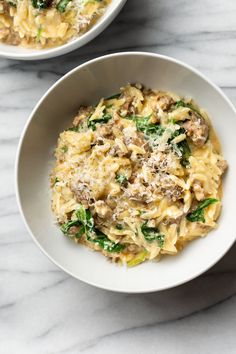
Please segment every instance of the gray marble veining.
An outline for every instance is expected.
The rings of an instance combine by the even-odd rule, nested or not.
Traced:
[[[43,93],[59,78],[71,69],[87,60],[103,54],[126,50],[138,50],[151,51],[172,56],[193,65],[211,78],[236,104],[236,2],[232,0],[223,1],[203,0],[196,1],[178,0],[129,0],[123,10],[113,23],[100,36],[84,47],[65,56],[45,61],[22,62],[13,60],[0,59],[0,119],[1,123],[0,136],[0,186],[0,210],[1,226],[0,249],[0,354],[85,353],[91,354],[110,353],[163,353],[174,354],[203,353],[230,354],[236,353],[236,267],[235,262],[236,246],[214,267],[199,278],[177,288],[159,293],[140,295],[129,295],[106,292],[81,283],[61,271],[40,252],[27,233],[19,215],[14,194],[14,165],[16,149],[21,132],[30,112]]]

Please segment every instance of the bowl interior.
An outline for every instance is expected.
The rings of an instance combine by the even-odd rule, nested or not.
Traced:
[[[212,266],[229,248],[235,240],[234,221],[236,190],[233,185],[236,178],[236,156],[234,152],[234,133],[236,129],[235,111],[230,103],[219,90],[200,75],[191,69],[171,59],[151,54],[137,53],[125,53],[109,56],[94,60],[75,69],[58,82],[43,98],[34,111],[24,133],[18,157],[18,187],[19,199],[25,220],[35,240],[44,252],[60,267],[77,278],[89,283],[100,287],[117,291],[140,292],[159,290],[175,286],[193,278]],[[166,256],[159,263],[151,262],[129,269],[109,263],[102,255],[75,244],[62,235],[56,224],[50,209],[49,175],[54,161],[53,153],[59,133],[66,127],[76,113],[81,104],[85,105],[97,102],[99,98],[108,96],[117,92],[120,87],[126,84],[138,82],[152,88],[174,91],[180,95],[193,97],[199,105],[205,108],[209,114],[222,143],[224,156],[228,160],[230,167],[224,182],[224,188],[223,209],[218,228],[203,239],[198,239],[189,244],[179,255],[174,257]]]
[[[90,41],[105,29],[111,22],[119,12],[124,5],[127,0],[113,0],[109,6],[104,14],[96,23],[90,30],[80,37],[65,44],[61,46],[53,48],[38,50],[16,46],[9,45],[0,43],[0,56],[15,59],[31,60],[38,59],[44,59],[53,57],[61,55],[67,53],[84,45]]]

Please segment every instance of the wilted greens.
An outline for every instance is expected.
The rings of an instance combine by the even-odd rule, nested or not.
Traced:
[[[164,235],[160,233],[158,228],[152,227],[148,227],[146,221],[143,225],[142,223],[141,230],[142,232],[146,241],[150,242],[157,241],[159,247],[162,248],[164,244],[165,240],[165,235]]]
[[[106,123],[113,117],[105,111],[103,116],[100,118],[95,119],[91,120],[89,118],[88,123],[88,127],[92,129],[92,130],[96,130],[96,124]]]
[[[56,7],[58,11],[62,13],[65,12],[67,6],[71,0],[60,0]]]
[[[136,124],[137,130],[144,133],[145,135],[153,137],[162,135],[165,129],[158,124],[151,123],[149,122],[150,118],[150,116],[145,117],[141,117],[133,115],[134,116],[128,116],[125,118],[134,121]]]
[[[128,179],[127,178],[125,175],[117,174],[116,177],[116,181],[121,184],[122,184],[126,183]]]
[[[125,245],[111,241],[106,235],[99,230],[95,228],[94,224],[94,220],[90,211],[86,209],[81,205],[76,212],[76,220],[71,220],[66,223],[62,224],[61,230],[66,236],[79,238],[85,234],[87,238],[87,241],[91,242],[99,246],[108,252],[121,252],[125,247]],[[79,231],[74,234],[70,233],[71,226],[79,227]]]
[[[182,165],[183,166],[185,167],[189,165],[189,158],[191,155],[191,150],[186,139],[176,144],[173,144],[173,150],[179,155],[181,155],[181,159],[180,161]],[[184,128],[180,128],[174,132],[171,138],[171,140],[180,135],[185,133],[185,129]]]
[[[210,205],[215,203],[219,201],[218,200],[213,198],[208,198],[199,203],[197,207],[194,211],[190,213],[186,216],[187,220],[191,222],[195,222],[200,221],[204,223],[205,221],[204,213],[204,209]]]
[[[32,4],[33,7],[39,9],[45,9],[49,7],[52,1],[53,0],[31,0]]]

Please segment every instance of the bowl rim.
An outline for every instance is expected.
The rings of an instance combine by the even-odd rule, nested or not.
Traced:
[[[125,52],[121,52],[100,56],[84,63],[71,70],[55,82],[43,95],[31,112],[29,117],[26,122],[20,137],[17,149],[15,163],[15,178],[14,178],[16,198],[20,213],[26,228],[33,240],[42,252],[59,268],[74,278],[83,282],[101,289],[121,293],[131,293],[129,294],[148,293],[161,291],[173,288],[188,282],[196,278],[210,269],[227,253],[234,243],[236,239],[236,235],[230,242],[222,254],[218,256],[205,268],[201,269],[190,275],[172,284],[166,286],[140,290],[128,290],[124,288],[117,290],[117,289],[101,285],[93,281],[78,277],[78,276],[59,264],[40,244],[27,223],[21,202],[20,195],[18,175],[19,175],[19,164],[21,151],[23,143],[28,127],[38,108],[44,100],[60,83],[78,70],[80,70],[88,65],[101,61],[108,58],[126,56],[143,56],[161,59],[177,64],[189,70],[197,75],[209,84],[212,88],[218,92],[230,107],[236,116],[236,109],[230,100],[221,89],[203,74],[191,66],[175,58],[151,52],[133,51],[129,51]]]
[[[21,60],[25,61],[38,60],[43,60],[60,56],[68,53],[82,47],[91,41],[107,28],[119,13],[125,4],[127,0],[117,0],[117,3],[109,14],[106,12],[102,15],[98,22],[97,22],[86,32],[82,36],[68,42],[62,45],[56,47],[40,50],[36,50],[32,48],[25,48],[14,46],[9,45],[11,47],[19,48],[24,49],[30,52],[19,53],[15,52],[8,52],[2,49],[1,45],[6,45],[8,44],[0,43],[0,57],[11,59]],[[113,4],[109,4],[110,7]]]

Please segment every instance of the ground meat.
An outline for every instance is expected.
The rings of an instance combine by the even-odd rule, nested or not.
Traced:
[[[134,135],[133,137],[129,136],[125,136],[124,139],[124,143],[128,146],[130,144],[136,145],[137,146],[146,148],[145,147],[147,145],[146,143],[144,147],[144,144],[144,143],[142,139],[140,139],[136,134],[136,136]]]
[[[130,252],[134,254],[140,252],[140,250],[139,246],[132,244],[130,244],[126,249],[126,251]]]
[[[179,159],[178,158],[175,154],[170,152],[166,153],[164,152],[156,151],[151,154],[151,155],[148,161],[148,165],[156,171],[171,173],[180,167]]]
[[[124,194],[131,200],[138,202],[149,202],[152,198],[152,191],[149,189],[139,181],[134,179],[133,183],[130,183],[127,189],[125,189]],[[131,180],[131,179],[132,178],[128,179]]]
[[[132,115],[137,113],[137,108],[140,102],[141,103],[143,100],[143,95],[141,91],[137,87],[133,86],[128,86],[122,90],[122,95],[121,97],[125,99],[125,103],[121,106],[121,108],[119,112],[121,115],[123,117],[127,115]]]
[[[2,12],[6,15],[9,15],[10,9],[10,5],[8,1],[4,0],[2,1],[0,1],[0,4]]]
[[[226,170],[228,167],[227,161],[225,160],[219,160],[217,163],[217,165],[221,171],[221,174],[223,174]]]
[[[162,222],[163,224],[168,226],[174,224],[179,225],[182,218],[182,216],[179,217],[175,219],[176,218],[168,218],[166,217]]]
[[[167,174],[164,174],[160,176],[160,183],[157,187],[158,192],[164,196],[175,202],[183,197],[183,188],[175,183]]]
[[[21,41],[19,34],[14,31],[11,27],[3,27],[5,28],[0,28],[0,41],[4,42],[8,44],[15,45],[19,45]],[[7,4],[6,6],[4,2],[3,4],[3,13],[6,14],[8,10],[6,10],[6,8],[8,9]]]
[[[200,147],[204,145],[207,140],[209,132],[209,128],[208,125],[203,117],[201,117],[198,113],[190,111],[190,115],[191,113],[190,119],[183,123],[183,127],[185,128],[186,132],[186,134],[192,143],[196,146]]]
[[[86,209],[90,206],[93,201],[91,200],[90,191],[87,185],[82,182],[79,181],[75,183],[72,185],[71,183],[71,190],[75,193],[76,199],[77,202],[83,205]]]
[[[109,153],[111,156],[118,157],[127,157],[129,158],[131,154],[131,152],[127,150],[127,152],[120,150],[119,146],[115,145],[110,149]]]
[[[76,116],[73,121],[73,125],[76,126],[80,125],[83,121],[87,120],[90,115],[92,112],[93,108],[90,106],[87,107],[81,106],[79,110],[77,115]]]
[[[108,139],[114,139],[114,137],[112,129],[112,125],[108,123],[106,124],[97,124],[96,127],[96,133],[97,139],[105,138]]]
[[[80,231],[80,227],[76,226],[72,226],[69,230],[69,234],[74,235]]]
[[[170,96],[162,95],[164,96],[159,96],[157,102],[158,102],[158,106],[164,111],[165,111],[169,110],[171,106],[174,102],[174,101]]]
[[[182,198],[182,195],[183,191],[181,187],[177,185],[173,184],[165,185],[160,187],[160,193],[162,194],[171,200],[175,202],[177,200]]]
[[[135,113],[135,109],[134,106],[132,106],[133,97],[129,97],[131,96],[127,97],[126,96],[126,100],[125,102],[121,107],[119,111],[119,113],[122,117],[133,114]]]
[[[9,37],[10,31],[10,29],[8,28],[0,28],[0,40],[6,40],[7,37]]]
[[[19,34],[13,31],[10,31],[10,33],[6,40],[6,42],[16,46],[20,44],[21,40]]]

